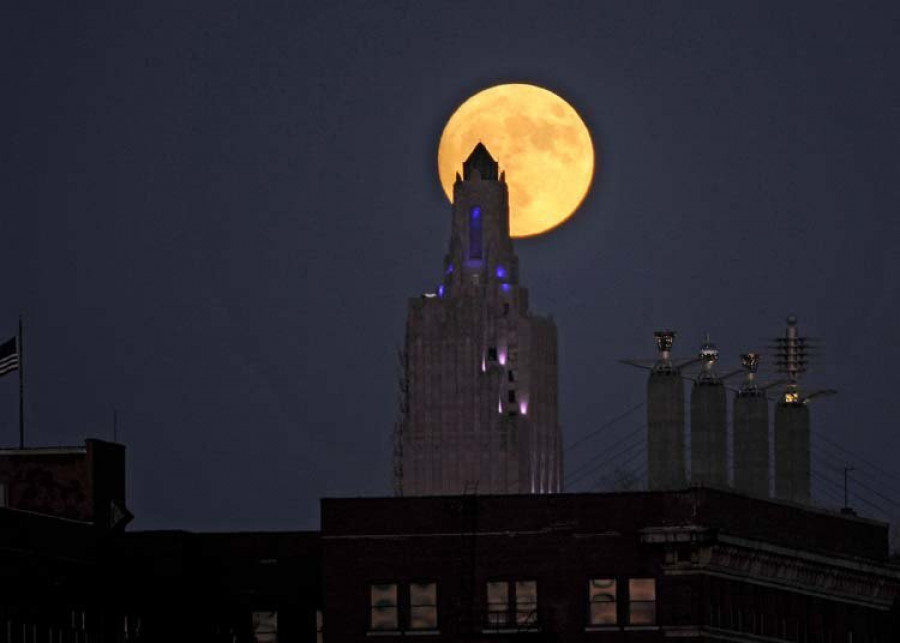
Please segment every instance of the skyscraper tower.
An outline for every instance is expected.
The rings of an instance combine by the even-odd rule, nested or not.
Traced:
[[[509,234],[508,191],[504,174],[481,142],[463,164],[463,177],[457,174],[454,186],[449,250],[445,258],[443,278],[435,293],[409,299],[401,386],[401,414],[395,429],[394,491],[401,495],[480,493],[544,493],[560,491],[562,475],[561,432],[557,417],[557,360],[555,322],[529,313],[527,289],[519,284],[518,263]]]

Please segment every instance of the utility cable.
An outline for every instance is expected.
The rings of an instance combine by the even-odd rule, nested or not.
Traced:
[[[564,485],[567,489],[604,466],[609,462],[621,457],[635,449],[643,446],[642,435],[636,432],[625,437],[630,438],[638,437],[638,441],[633,441],[623,448],[613,449],[605,453],[603,458],[596,462],[592,461],[589,465],[581,467],[581,473],[576,476],[573,474]],[[624,444],[620,440],[619,445]]]
[[[567,447],[564,451],[566,453],[579,446],[588,440],[599,434],[646,405],[646,401],[642,401],[624,412],[608,421],[595,430],[589,433],[577,440],[571,445]]]
[[[627,472],[624,467],[631,462],[637,457],[644,452],[639,450],[626,460],[620,464],[618,470]],[[598,490],[601,485],[604,481],[604,477],[601,477],[596,480],[592,490]]]
[[[599,458],[604,458],[612,450],[642,432],[645,425],[641,424],[608,447],[603,451],[590,457],[588,460],[577,467],[572,471],[568,473],[567,477],[571,477],[584,470],[593,466],[593,462]]]
[[[880,514],[890,519],[890,514],[880,506],[867,500],[861,496],[852,491],[850,491],[848,495],[876,510]],[[842,485],[831,480],[812,470],[811,472],[813,476],[843,491]]]
[[[844,448],[838,443],[819,432],[815,432],[815,435],[839,450],[874,469],[881,472],[882,474],[892,478],[900,484],[900,475],[890,472],[879,466]]]

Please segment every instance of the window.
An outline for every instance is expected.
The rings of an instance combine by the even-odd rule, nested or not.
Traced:
[[[435,582],[414,582],[409,584],[407,594],[405,585],[401,589],[397,583],[378,583],[370,585],[370,632],[399,632],[406,629],[413,631],[436,631],[438,624],[437,597],[437,586]],[[400,608],[400,599],[403,603],[402,615]]]
[[[252,615],[252,639],[253,643],[277,643],[278,639],[278,626],[277,628],[278,615],[277,611],[254,611]]]
[[[437,625],[436,583],[410,583],[410,630],[437,630]]]
[[[324,630],[323,629],[323,614],[321,610],[316,610],[316,643],[323,643]]]
[[[482,249],[482,229],[481,208],[477,206],[470,208],[469,225],[469,259],[482,259],[483,250]]]
[[[398,621],[397,584],[373,584],[370,588],[370,629],[376,631],[390,631],[397,630],[399,626]]]
[[[651,625],[656,623],[656,580],[652,579],[628,579],[628,589],[629,625]]]
[[[537,594],[536,581],[519,581],[515,583],[516,624],[519,626],[532,626],[536,624],[537,620]]]
[[[515,375],[513,370],[510,370],[507,372],[508,376],[508,381],[511,382],[515,382]]]
[[[535,580],[513,581],[492,581],[487,583],[487,627],[497,629],[510,628],[514,627],[531,629],[537,627],[538,619],[537,585]]]
[[[505,581],[487,583],[487,624],[491,627],[503,627],[507,625],[509,620],[509,584]]]
[[[488,354],[487,359],[491,362],[497,362],[498,356],[496,347],[488,347]]]
[[[615,579],[591,579],[589,583],[589,625],[617,625],[617,583]]]
[[[513,403],[516,401],[516,392],[513,388],[508,391],[508,402]]]

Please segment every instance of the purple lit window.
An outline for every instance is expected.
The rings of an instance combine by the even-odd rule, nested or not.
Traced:
[[[445,273],[448,274],[448,275],[453,273],[454,269],[454,267],[452,263],[449,263],[447,267]]]
[[[508,292],[512,289],[511,288],[510,284],[506,283],[501,284],[501,288],[504,292]]]
[[[501,265],[497,265],[496,268],[495,272],[497,277],[501,279],[505,279],[507,276],[507,271],[505,267]]]
[[[481,208],[477,206],[471,208],[469,220],[469,259],[482,259],[483,254],[482,245],[482,231]]]
[[[445,286],[441,283],[438,287],[437,292],[439,297],[443,297],[445,293]]]

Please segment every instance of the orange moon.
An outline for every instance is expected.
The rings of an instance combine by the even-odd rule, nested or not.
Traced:
[[[462,164],[480,140],[505,171],[509,192],[511,236],[528,237],[548,232],[570,218],[588,193],[593,178],[595,161],[593,144],[587,127],[575,109],[559,96],[543,88],[527,84],[505,84],[488,88],[470,97],[453,114],[443,130],[438,149],[438,171],[444,192],[451,201],[456,172],[461,172]]]

